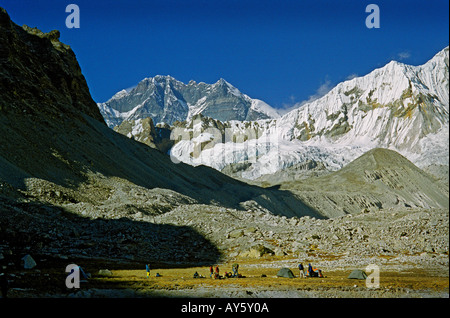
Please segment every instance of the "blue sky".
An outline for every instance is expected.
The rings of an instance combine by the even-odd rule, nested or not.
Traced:
[[[108,1],[78,0],[0,0],[0,5],[6,9],[15,23],[37,27],[45,32],[55,29],[60,30],[62,42],[70,45],[76,54],[94,100],[98,102],[107,101],[116,91],[134,86],[143,78],[158,75],[170,75],[186,83],[191,80],[213,83],[222,77],[251,97],[261,99],[275,107],[287,107],[325,92],[338,83],[352,76],[362,76],[394,59],[409,64],[420,65],[449,44],[449,0],[394,1],[390,0],[318,0],[314,1],[262,0],[208,0],[112,0]],[[68,29],[65,25],[67,14],[64,9],[72,2],[80,7],[80,29]],[[366,28],[366,5],[376,3],[380,9],[380,29]]]

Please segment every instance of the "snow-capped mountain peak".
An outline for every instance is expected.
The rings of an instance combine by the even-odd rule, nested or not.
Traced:
[[[128,92],[124,89],[120,91],[113,95],[110,100],[113,100],[120,99],[128,95]]]
[[[258,125],[256,134],[249,130],[254,129],[254,125],[236,124],[230,133],[237,136],[232,139],[245,141],[241,143],[213,141],[195,158],[190,156],[195,140],[180,141],[173,147],[171,153],[179,160],[193,165],[202,164],[221,170],[227,165],[245,162],[250,163],[240,176],[252,179],[266,173],[270,173],[309,160],[323,163],[328,169],[337,170],[365,152],[375,147],[388,148],[398,151],[421,168],[433,164],[448,165],[449,89],[449,51],[447,47],[423,65],[413,66],[394,61],[365,75],[338,84],[324,96],[289,112],[280,118],[262,121]]]
[[[222,78],[213,84],[197,83],[191,80],[187,85],[170,76],[156,75],[158,76],[143,79],[137,86],[130,91],[123,90],[117,93],[107,102],[98,104],[99,108],[107,123],[111,128],[126,120],[133,120],[151,117],[155,123],[164,122],[170,124],[176,121],[185,121],[200,113],[218,120],[253,120],[273,118],[279,118],[277,111],[262,101],[253,99],[242,93],[234,86]]]

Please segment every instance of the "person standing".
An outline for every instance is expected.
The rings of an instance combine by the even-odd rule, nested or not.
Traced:
[[[304,271],[304,267],[302,263],[301,262],[298,266],[300,274],[300,278],[306,278],[305,272]]]
[[[220,278],[219,272],[219,268],[217,265],[215,268],[215,278]]]
[[[146,273],[148,279],[150,275],[150,265],[148,264],[146,264]]]
[[[232,265],[233,276],[236,277],[238,277],[238,273],[239,265],[240,264],[236,263]]]

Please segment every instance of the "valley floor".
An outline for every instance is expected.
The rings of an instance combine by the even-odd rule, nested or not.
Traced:
[[[83,259],[74,260],[44,259],[39,269],[19,270],[14,273],[15,281],[7,295],[11,298],[139,298],[145,297],[220,298],[387,298],[449,298],[448,256],[446,268],[444,256],[434,255],[436,266],[424,267],[408,262],[401,264],[395,262],[385,263],[380,268],[379,288],[367,288],[365,280],[347,279],[353,268],[333,267],[329,260],[316,259],[313,265],[323,270],[324,278],[299,278],[298,259],[282,257],[268,257],[264,259],[239,261],[239,272],[245,277],[235,278],[211,279],[209,275],[209,266],[180,268],[175,265],[169,266],[160,264],[152,266],[149,277],[146,276],[145,264],[121,264],[103,260]],[[69,289],[65,287],[66,274],[64,270],[66,265],[71,262],[82,264],[85,271],[91,273],[91,278],[86,282],[82,282],[80,289]],[[288,267],[294,272],[295,278],[277,278],[277,271],[283,267]],[[231,272],[233,262],[218,264],[222,276],[226,272]],[[99,276],[99,269],[110,269],[111,276]],[[193,278],[195,271],[203,278]]]

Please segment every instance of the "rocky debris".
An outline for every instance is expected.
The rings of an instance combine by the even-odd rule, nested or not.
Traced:
[[[52,187],[42,180],[30,179],[27,184],[33,196],[22,190],[20,200],[10,200],[0,197],[0,244],[14,244],[17,253],[22,253],[27,247],[27,253],[66,256],[103,257],[131,260],[144,260],[203,263],[224,258],[259,258],[284,256],[305,259],[318,259],[325,257],[344,259],[351,264],[356,264],[360,260],[370,258],[397,258],[403,261],[415,257],[418,262],[432,262],[437,260],[436,256],[448,254],[448,210],[442,209],[401,208],[391,209],[364,209],[355,215],[348,214],[328,219],[319,219],[308,216],[300,217],[290,217],[275,215],[255,202],[244,204],[241,210],[214,205],[198,204],[190,198],[166,189],[148,189],[114,179],[103,180],[102,186],[83,193],[89,198],[76,203],[54,199],[52,204],[32,200],[40,185],[43,193],[47,193]],[[3,255],[13,246],[0,249]],[[71,193],[62,188],[56,188],[63,193]]]
[[[178,298],[272,298],[290,298],[294,299],[303,298],[388,298],[448,298],[448,292],[440,291],[413,290],[406,288],[394,288],[372,289],[355,285],[350,287],[331,287],[299,288],[290,288],[262,287],[222,286],[220,288],[205,286],[196,286],[195,288],[159,289],[145,289],[141,288],[137,289],[124,288],[120,289],[106,289],[94,288],[84,289],[68,294],[46,294],[39,296],[47,298],[108,298],[112,299],[117,298],[147,298],[151,297]],[[11,292],[17,297],[31,298],[37,296],[32,291],[15,289]]]
[[[242,177],[248,172],[258,168],[254,163],[247,161],[229,164],[222,169],[221,172],[239,180],[255,184],[261,185],[265,187],[275,186],[281,183],[290,182],[321,176],[331,173],[322,162],[313,160],[307,160],[307,161],[290,166],[270,174],[264,174],[259,177],[252,180]]]
[[[83,214],[82,209],[78,215],[75,208],[70,212],[66,209],[35,202],[19,203],[11,201],[0,200],[0,227],[2,231],[0,235],[0,242],[5,244],[17,253],[21,253],[25,250],[36,255],[45,255],[67,257],[82,257],[120,259],[132,261],[137,260],[144,260],[176,262],[207,262],[216,260],[219,256],[217,249],[206,239],[194,230],[188,227],[151,223],[151,219],[146,221],[144,216],[138,217],[137,213],[129,214],[129,210],[124,209],[125,213],[107,216]],[[192,250],[191,245],[195,242],[196,248]]]
[[[449,191],[449,175],[450,177],[449,170],[449,166],[439,165],[437,165],[433,164],[435,165],[430,165],[424,168],[423,170],[435,178],[441,184],[443,189],[446,190],[447,195],[448,197]]]
[[[296,217],[288,218],[258,211],[242,211],[201,205],[179,206],[170,212],[156,217],[154,221],[158,223],[183,224],[193,227],[217,246],[229,257],[263,257],[269,255],[281,256],[286,255],[307,259],[323,256],[344,257],[358,259],[386,256],[393,257],[419,255],[448,255],[448,211],[437,209],[429,210],[415,209],[368,211],[356,215],[347,215],[330,219],[317,219],[309,217]]]
[[[274,255],[275,253],[271,250],[265,246],[261,244],[256,244],[252,246],[247,250],[240,253],[239,256],[245,258],[260,258],[267,255]]]

